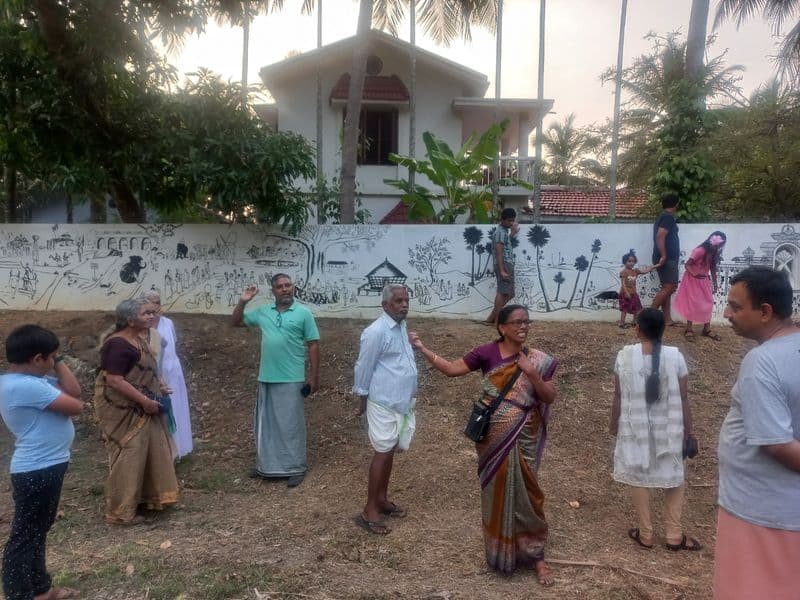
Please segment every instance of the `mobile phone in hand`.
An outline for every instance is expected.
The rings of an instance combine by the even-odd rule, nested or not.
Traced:
[[[300,391],[302,396],[305,397],[309,396],[311,392],[311,388],[310,384],[306,383],[301,389]]]

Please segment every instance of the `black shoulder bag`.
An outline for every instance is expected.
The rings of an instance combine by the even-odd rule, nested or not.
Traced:
[[[481,402],[475,404],[470,415],[464,431],[465,436],[475,442],[479,442],[485,437],[488,432],[491,416],[510,390],[522,372],[518,366],[516,370],[498,395],[488,407]],[[527,349],[523,349],[523,353],[527,354]]]

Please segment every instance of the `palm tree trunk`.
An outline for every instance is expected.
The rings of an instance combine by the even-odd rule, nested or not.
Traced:
[[[317,181],[318,198],[317,199],[317,224],[324,222],[324,200],[322,186],[325,178],[323,160],[323,111],[322,88],[322,71],[318,62],[316,77],[317,92],[316,107],[316,159]],[[322,0],[317,0],[317,49],[319,50],[322,45]]]
[[[545,286],[540,267],[539,249],[537,246],[536,251],[536,261],[537,273],[543,297],[545,304],[546,312],[550,312],[551,308],[547,297],[546,292]]]
[[[105,195],[101,193],[99,194],[96,193],[91,196],[90,201],[90,223],[107,223],[107,216]]]
[[[597,255],[593,254],[588,268],[587,273],[582,291],[582,294],[580,303],[580,307],[584,307],[584,303],[586,291],[588,286],[589,278],[592,269],[593,263]]]
[[[533,201],[533,223],[539,224],[541,217],[541,181],[542,165],[543,117],[545,116],[541,114],[537,125],[535,141],[535,159],[534,178]],[[543,102],[544,94],[544,72],[545,40],[545,22],[546,0],[540,0],[539,37],[538,85],[537,98],[540,104]]]
[[[250,16],[248,3],[245,1],[242,29],[243,36],[242,55],[241,97],[242,109],[246,108],[248,95],[247,91],[248,81],[249,42],[250,24]]]
[[[366,64],[370,29],[372,20],[373,0],[360,0],[359,16],[356,40],[353,52],[353,61],[350,76],[349,93],[345,117],[342,156],[341,179],[340,212],[342,224],[354,224],[355,188],[359,126],[364,83],[366,72]]]
[[[409,114],[409,155],[412,159],[415,158],[416,118],[416,60],[417,52],[415,40],[416,26],[416,0],[410,0],[409,12],[410,22],[410,91]],[[415,169],[411,167],[408,174],[410,186],[413,190],[415,182]]]
[[[3,176],[6,207],[5,214],[5,222],[14,224],[17,220],[17,173],[15,169],[6,165],[3,169]]]
[[[576,278],[572,293],[568,302],[566,306],[567,309],[570,309],[575,296],[580,277],[581,271],[577,271],[576,274]]]
[[[502,24],[503,0],[497,0],[496,7],[496,54],[495,77],[495,99],[494,122],[500,122],[500,109],[502,69]],[[492,168],[493,174],[492,184],[493,208],[499,212],[499,193],[500,163],[498,155]],[[502,141],[500,144],[502,154]]]
[[[616,71],[615,81],[614,106],[611,151],[611,161],[609,177],[610,192],[609,201],[609,219],[614,221],[616,217],[617,166],[618,160],[620,117],[621,91],[625,23],[626,22],[627,0],[622,0]]]
[[[709,0],[692,0],[692,3],[686,50],[686,75],[690,80],[697,81],[700,76],[703,67],[705,50],[708,15],[709,11]]]
[[[67,193],[66,196],[65,201],[66,223],[71,224],[74,222],[73,211],[73,201],[71,193]]]

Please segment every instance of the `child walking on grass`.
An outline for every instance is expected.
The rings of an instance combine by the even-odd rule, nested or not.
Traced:
[[[15,439],[15,447],[10,466],[11,480],[15,510],[8,541],[3,555],[3,590],[7,600],[61,600],[80,597],[76,590],[51,586],[51,578],[46,569],[46,536],[55,519],[64,477],[68,466],[74,429],[70,416],[81,413],[84,404],[79,399],[81,391],[79,382],[58,354],[59,340],[53,332],[36,325],[24,325],[12,331],[6,339],[7,373],[0,376],[0,415]]]
[[[621,286],[619,294],[619,301],[620,317],[619,328],[626,328],[626,315],[630,315],[635,316],[642,308],[642,304],[638,294],[636,282],[638,276],[652,271],[654,267],[643,269],[637,269],[636,266],[638,260],[633,249],[622,257],[623,268],[620,272]]]

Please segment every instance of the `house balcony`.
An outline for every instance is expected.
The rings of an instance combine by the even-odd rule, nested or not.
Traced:
[[[531,157],[505,156],[499,156],[492,166],[484,169],[481,184],[490,186],[494,181],[498,181],[498,193],[502,196],[527,196],[531,195],[531,190],[519,184],[519,181],[526,182],[532,186],[534,182],[535,166],[535,158]]]

